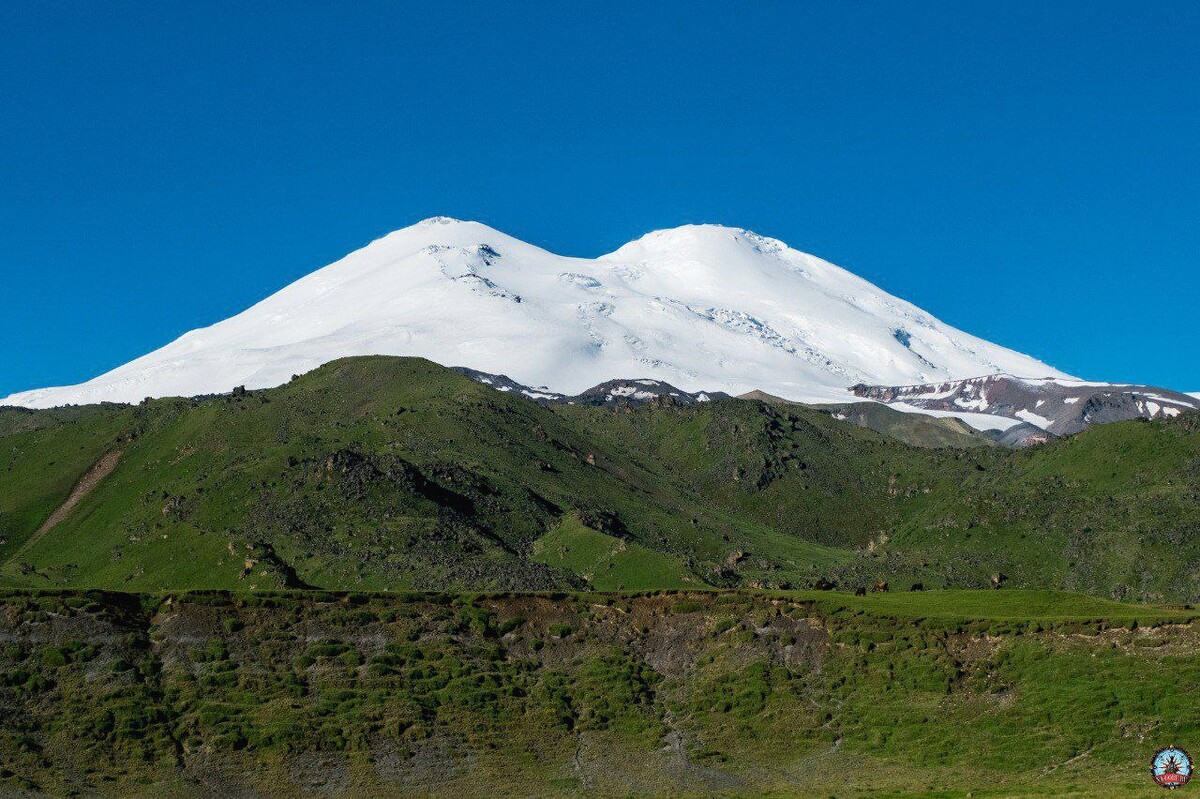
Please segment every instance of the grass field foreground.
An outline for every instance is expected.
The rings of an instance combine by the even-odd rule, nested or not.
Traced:
[[[169,595],[9,591],[0,596],[0,697],[8,720],[0,731],[0,785],[10,791],[131,796],[257,795],[610,796],[898,796],[1155,795],[1145,767],[1154,748],[1174,742],[1185,746],[1200,736],[1200,645],[1196,613],[1182,608],[1129,606],[1067,593],[1003,591],[854,596],[840,593],[712,591],[512,594],[190,593]]]

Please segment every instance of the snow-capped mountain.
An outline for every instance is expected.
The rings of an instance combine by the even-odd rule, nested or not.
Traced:
[[[989,414],[1022,421],[1057,435],[1072,435],[1091,425],[1137,418],[1167,418],[1200,410],[1200,401],[1190,395],[1151,386],[1099,383],[1075,380],[1018,378],[1008,375],[992,375],[965,380],[906,386],[879,386],[857,385],[851,389],[856,396],[893,404],[902,409],[914,408],[926,412]]]
[[[36,407],[224,392],[236,386],[271,387],[338,357],[371,354],[417,355],[440,363],[505,374],[524,385],[548,385],[552,391],[572,395],[606,380],[638,377],[666,381],[686,391],[718,390],[737,395],[757,388],[792,400],[845,402],[849,385],[930,383],[996,373],[1061,378],[1068,376],[1037,360],[954,329],[915,306],[830,263],[749,231],[713,225],[693,225],[653,232],[595,260],[556,255],[477,223],[436,217],[388,235],[299,280],[232,318],[199,330],[83,384],[16,393],[0,403]]]

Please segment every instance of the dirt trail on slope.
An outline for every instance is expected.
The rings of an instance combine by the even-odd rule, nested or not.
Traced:
[[[75,486],[68,497],[43,523],[37,530],[20,548],[14,556],[28,549],[47,532],[64,520],[73,508],[94,489],[106,477],[114,471],[124,450],[113,450],[102,456],[83,476]]]

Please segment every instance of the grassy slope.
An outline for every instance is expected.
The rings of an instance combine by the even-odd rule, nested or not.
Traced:
[[[685,594],[434,595],[208,594],[164,596],[11,593],[0,598],[0,694],[7,722],[0,727],[0,789],[126,796],[265,795],[442,796],[555,795],[984,796],[1153,794],[1146,767],[1155,747],[1200,737],[1200,695],[1184,688],[1200,681],[1200,634],[1194,614],[1047,592],[873,596],[696,592]]]
[[[696,510],[651,474],[621,466],[610,473],[606,454],[549,411],[521,399],[508,397],[427,362],[378,358],[338,362],[267,394],[194,402],[166,399],[126,411],[133,437],[117,470],[61,525],[3,570],[7,580],[24,585],[64,584],[142,588],[270,586],[282,579],[270,563],[281,557],[312,584],[372,588],[451,584],[504,587],[506,579],[527,587],[570,585],[571,576],[532,565],[520,555],[569,508],[603,527],[618,508],[622,522],[684,547],[701,547],[718,533],[689,524]],[[0,519],[13,540],[26,538],[54,502],[46,500]],[[61,502],[85,466],[80,466],[43,492]],[[14,451],[36,451],[38,432],[9,435]],[[65,437],[80,435],[79,425],[54,428]],[[46,464],[25,463],[28,474],[46,473]]]
[[[909,519],[899,525],[894,546],[921,552],[924,558],[952,558],[964,551],[984,553],[1023,584],[1056,585],[1077,590],[1120,596],[1197,598],[1196,582],[1200,561],[1200,421],[1196,416],[1165,422],[1125,422],[1102,426],[1050,446],[1010,453],[974,476],[958,491],[929,496]]]
[[[1196,576],[1200,565],[1200,417],[1104,425],[1050,446],[1018,451],[987,449],[931,451],[906,447],[865,430],[843,429],[820,413],[795,408],[781,414],[761,404],[717,405],[683,409],[648,408],[633,414],[591,414],[570,408],[590,435],[618,440],[647,462],[664,462],[696,491],[751,516],[787,538],[860,548],[858,556],[821,561],[806,573],[775,557],[780,573],[801,582],[821,574],[857,586],[882,578],[900,585],[921,581],[930,586],[985,586],[996,571],[1022,586],[1059,586],[1120,597],[1198,599]],[[750,540],[749,532],[741,537],[750,551],[778,553],[773,541]]]
[[[597,531],[583,525],[577,516],[572,515],[563,520],[560,526],[538,539],[533,546],[532,559],[583,576],[590,587],[602,591],[697,587],[700,582],[679,559]]]
[[[87,414],[68,414],[57,412],[34,413],[0,407],[0,555],[0,559],[9,559],[65,499],[81,476],[107,451],[120,445],[119,439],[130,427],[130,414],[127,410],[106,407]]]
[[[714,585],[805,585],[822,576],[850,586],[884,578],[898,585],[981,587],[999,570],[1016,586],[1065,587],[1116,597],[1196,600],[1200,554],[1200,429],[1195,418],[1106,425],[1059,443],[1028,451],[919,449],[807,408],[732,400],[687,407],[653,406],[631,410],[544,407],[490,389],[426,361],[380,357],[339,360],[270,392],[197,401],[163,399],[132,408],[103,408],[34,413],[0,410],[0,535],[0,581],[29,587],[63,585],[152,590],[190,588],[262,589],[290,585],[367,589],[585,587],[596,563],[533,555],[537,540],[562,533],[568,519],[614,540],[665,565],[663,587],[688,578]],[[56,528],[17,556],[13,554],[101,453],[118,445],[125,453],[117,469]]]
[[[913,446],[932,448],[969,448],[995,446],[993,441],[959,420],[951,417],[938,417],[902,412],[883,404],[872,402],[854,402],[850,403],[810,406],[838,416],[842,420],[858,426],[868,428]],[[760,391],[752,391],[739,396],[744,399],[759,400],[773,405],[805,407],[801,404]]]

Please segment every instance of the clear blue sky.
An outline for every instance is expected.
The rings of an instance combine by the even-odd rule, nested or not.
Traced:
[[[0,15],[0,393],[88,379],[197,327],[217,321],[391,229],[437,214],[475,219],[563,254],[595,256],[651,229],[707,220],[749,228],[841,264],[960,327],[1089,378],[1138,381],[1200,391],[1200,2],[1147,3],[799,2],[782,3],[237,3],[5,2]]]

